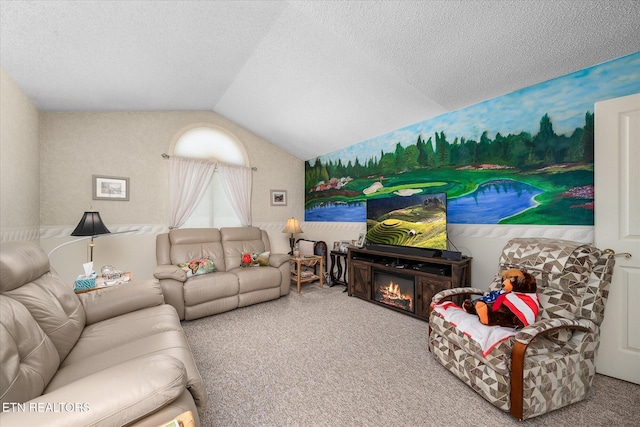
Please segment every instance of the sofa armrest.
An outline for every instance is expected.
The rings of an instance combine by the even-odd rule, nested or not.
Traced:
[[[185,271],[174,265],[158,265],[154,273],[154,277],[157,279],[171,279],[183,282],[187,281],[187,275]]]
[[[145,282],[125,284],[119,285],[101,290],[79,294],[78,295],[86,314],[86,324],[92,324],[103,320],[139,310],[163,304],[164,300],[162,290],[159,284],[150,280]]]
[[[271,254],[269,257],[269,264],[271,267],[275,267],[277,268],[286,263],[289,262],[290,256],[289,254],[281,254],[277,253],[279,254]]]
[[[136,359],[99,371],[24,403],[22,409],[14,405],[13,410],[0,412],[0,425],[47,426],[69,426],[73,425],[96,426],[118,426],[127,425],[160,409],[176,399],[185,391],[187,382],[187,372],[182,362],[175,358],[164,355],[156,355]]]

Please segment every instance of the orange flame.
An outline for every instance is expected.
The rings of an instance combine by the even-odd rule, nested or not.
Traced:
[[[409,308],[412,309],[413,307],[413,296],[409,294],[403,294],[400,288],[399,284],[390,281],[386,289],[383,288],[384,293],[386,293],[387,297],[392,300],[402,300],[409,301]]]

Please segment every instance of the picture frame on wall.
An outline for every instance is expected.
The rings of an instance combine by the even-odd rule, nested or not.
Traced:
[[[129,195],[130,191],[129,178],[125,177],[104,176],[100,175],[93,175],[92,178],[93,200],[104,200],[125,201],[129,201]]]
[[[287,191],[285,190],[271,190],[271,194],[270,201],[271,206],[287,206]]]

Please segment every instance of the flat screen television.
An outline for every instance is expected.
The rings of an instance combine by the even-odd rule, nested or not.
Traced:
[[[436,193],[407,196],[395,196],[383,198],[372,198],[367,200],[366,207],[367,228],[366,243],[368,248],[399,253],[426,256],[439,256],[442,250],[447,250],[447,200],[446,193]]]

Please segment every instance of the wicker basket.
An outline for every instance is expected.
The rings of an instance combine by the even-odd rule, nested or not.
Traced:
[[[95,272],[92,276],[88,277],[87,277],[83,275],[78,276],[78,277],[75,282],[75,291],[91,289],[95,287],[96,283],[96,275]]]

